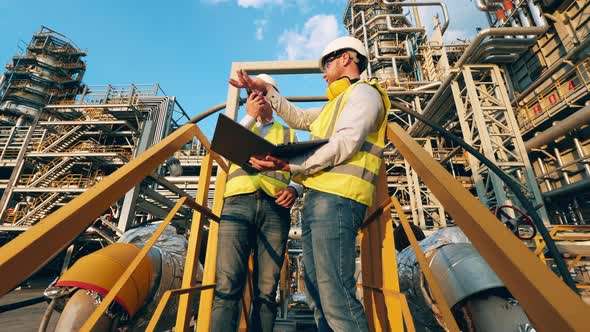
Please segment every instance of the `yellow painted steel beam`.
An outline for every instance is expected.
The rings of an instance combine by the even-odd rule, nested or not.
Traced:
[[[370,224],[382,216],[385,212],[389,212],[393,204],[390,198],[387,198],[384,202],[377,207],[368,217],[366,217],[360,227],[361,229],[365,228]]]
[[[200,131],[197,126],[189,124],[183,126],[143,153],[86,191],[64,206],[41,221],[19,236],[0,248],[0,271],[3,281],[0,285],[0,296],[7,293],[57,255],[82,232],[94,222],[96,218],[114,202],[142,180],[176,151],[189,141]]]
[[[146,256],[159,237],[164,231],[186,200],[186,197],[181,197],[157,229],[143,247],[127,268],[115,283],[103,299],[98,307],[94,311],[82,327],[80,331],[85,332],[90,332],[126,283]]]
[[[203,284],[211,284],[215,283],[218,232],[219,224],[217,223],[211,223],[210,226],[207,245],[205,262],[203,280]],[[214,290],[210,289],[202,292],[200,298],[199,309],[197,318],[196,331],[210,331],[210,319],[214,294]],[[216,183],[214,195],[213,212],[219,216],[223,207],[223,197],[225,190],[227,176],[227,172],[221,169],[218,169],[216,179]]]
[[[198,211],[194,211],[191,227],[181,287],[184,288],[189,288],[194,285],[198,266],[202,237],[203,224],[205,220],[204,215]],[[210,187],[210,179],[212,171],[212,157],[209,152],[202,160],[196,199],[197,203],[206,206],[208,199],[208,195]],[[191,294],[180,295],[176,325],[176,331],[181,331],[188,330],[191,317],[192,317],[193,297]]]
[[[197,286],[188,288],[184,288],[172,290],[169,290],[164,293],[157,306],[146,328],[146,331],[150,332],[154,331],[165,308],[170,298],[175,295],[183,295],[188,294],[193,295],[203,290],[214,288],[216,284],[208,284],[210,285]]]
[[[539,261],[527,247],[521,242],[482,204],[474,197],[397,124],[389,124],[387,135],[403,156],[412,166],[460,227],[483,257],[522,305],[537,331],[585,331],[590,325],[590,307],[586,304],[551,271]]]
[[[401,300],[402,306],[402,312],[406,329],[407,332],[414,332],[416,331],[412,316],[409,307],[406,296],[402,293],[399,294]]]
[[[438,308],[442,314],[446,329],[453,332],[459,332],[460,330],[455,320],[453,315],[440,287],[436,281],[423,252],[420,247],[402,208],[397,198],[393,196],[391,199],[400,220],[400,222],[411,245],[419,264],[420,269],[427,281],[429,290],[431,291]]]
[[[393,227],[390,213],[383,213],[382,205],[375,204],[369,210],[369,216],[374,216],[374,221],[367,223],[360,231],[363,296],[364,308],[371,331],[403,331],[403,319],[400,298],[396,296],[386,296],[385,292],[399,293],[399,283],[395,249],[393,237]],[[384,202],[389,196],[387,188],[387,179],[384,164],[379,171],[376,191],[375,202]]]
[[[220,168],[224,170],[226,172],[228,172],[229,168],[229,166],[223,158],[219,155],[213,151],[211,149],[211,144],[210,142],[205,135],[200,129],[198,126],[195,135],[196,137],[207,150],[211,155],[214,160],[216,161]]]

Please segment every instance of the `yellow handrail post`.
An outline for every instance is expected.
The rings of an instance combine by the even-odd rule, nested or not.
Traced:
[[[200,292],[203,290],[214,288],[216,284],[211,284],[207,285],[204,285],[187,288],[176,289],[174,290],[169,290],[164,293],[146,328],[146,332],[153,332],[157,326],[157,324],[168,302],[172,296],[179,295],[189,294],[194,295],[194,293]]]
[[[217,248],[218,230],[219,224],[213,221],[210,225],[207,246],[207,253],[205,261],[203,280],[203,284],[211,284],[215,283]],[[198,314],[197,318],[196,331],[210,331],[210,319],[214,294],[214,290],[210,289],[202,292],[201,294]],[[227,177],[227,171],[218,166],[215,185],[213,212],[219,216],[223,207],[223,198]]]
[[[392,201],[398,215],[401,224],[411,245],[419,264],[421,270],[428,284],[428,288],[432,293],[438,308],[442,314],[446,329],[452,332],[459,332],[460,330],[457,324],[439,285],[434,278],[425,256],[421,249],[415,236],[399,202],[396,197],[391,197]]]
[[[399,283],[395,250],[393,238],[393,228],[391,216],[387,207],[386,213],[381,213],[374,221],[370,220],[364,223],[360,230],[360,235],[363,294],[363,300],[370,330],[375,331],[404,331],[403,326],[402,305],[398,296],[399,292]],[[373,215],[381,208],[377,205],[389,198],[387,187],[385,167],[383,164],[379,172],[374,206],[369,210],[369,215]]]
[[[204,215],[198,211],[194,211],[186,257],[181,288],[188,288],[194,286],[199,261],[199,257],[202,237],[202,232],[204,220]],[[210,153],[202,159],[196,200],[199,205],[206,206],[207,204],[210,183],[210,179],[212,171],[212,157]],[[180,295],[176,325],[176,331],[183,331],[188,330],[192,314],[193,300],[192,294],[185,294]]]

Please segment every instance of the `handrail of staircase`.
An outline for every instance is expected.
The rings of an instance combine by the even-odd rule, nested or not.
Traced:
[[[93,186],[70,202],[41,221],[19,236],[0,248],[0,275],[6,276],[0,286],[0,295],[6,294],[56,256],[82,233],[105,210],[117,199],[139,183],[150,173],[187,142],[196,136],[205,148],[210,150],[210,143],[198,126],[188,123],[179,128],[161,141]],[[228,169],[227,163],[217,154],[211,153],[212,157],[224,171]],[[205,208],[208,214],[213,215],[210,210]]]
[[[583,331],[590,325],[590,309],[573,290],[569,288],[518,239],[479,201],[450,174],[399,125],[394,123],[388,125],[387,136],[432,192],[438,198],[460,228],[470,240],[474,246],[523,307],[535,327],[540,331]]]

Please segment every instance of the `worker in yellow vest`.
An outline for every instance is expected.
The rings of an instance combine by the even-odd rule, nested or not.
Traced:
[[[299,184],[290,183],[291,174],[287,171],[274,171],[251,173],[234,164],[230,166],[224,197],[225,201],[219,226],[215,295],[211,320],[211,331],[236,331],[240,310],[239,303],[242,296],[248,270],[248,258],[252,250],[254,258],[253,283],[253,306],[249,326],[251,331],[265,331],[272,332],[276,315],[276,289],[285,253],[290,224],[290,209],[302,188]],[[248,97],[246,105],[247,114],[240,123],[274,144],[290,143],[296,141],[295,131],[274,121],[270,102],[260,92],[253,92]],[[275,81],[268,75],[262,74],[257,77],[277,89]]]
[[[372,204],[378,172],[381,165],[384,146],[387,114],[390,104],[387,94],[377,83],[360,80],[360,74],[366,69],[368,62],[368,53],[363,43],[355,38],[348,36],[331,41],[325,48],[319,62],[324,78],[328,85],[327,94],[329,101],[324,107],[301,110],[282,97],[274,87],[257,78],[250,78],[246,73],[238,72],[236,79],[230,79],[230,84],[240,88],[246,88],[263,93],[269,99],[274,110],[291,128],[310,131],[312,138],[329,138],[329,142],[300,160],[283,160],[272,157],[251,158],[250,162],[255,169],[290,171],[295,181],[300,181],[308,190],[304,198],[302,214],[302,233],[304,276],[308,301],[313,309],[316,322],[320,331],[368,331],[368,323],[361,304],[355,296],[356,287],[354,275],[355,265],[355,239],[368,207]]]

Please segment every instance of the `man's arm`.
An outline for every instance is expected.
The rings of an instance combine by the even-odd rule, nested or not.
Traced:
[[[327,167],[337,165],[352,157],[360,148],[364,142],[368,134],[378,129],[385,112],[380,93],[374,88],[366,84],[359,84],[351,92],[339,118],[335,126],[335,130],[334,135],[330,138],[328,143],[319,148],[311,154],[299,160],[294,159],[289,161],[289,167],[293,175],[309,175],[317,172]]]
[[[288,126],[294,129],[305,130],[309,131],[309,127],[314,120],[318,117],[322,109],[317,107],[304,110],[295,106],[295,105],[288,101],[277,92],[274,88],[269,88],[266,96],[270,102],[272,107],[276,114],[284,120]]]
[[[246,114],[242,119],[240,122],[240,124],[244,127],[248,129],[252,129],[256,122],[256,119],[251,116],[248,114]]]

